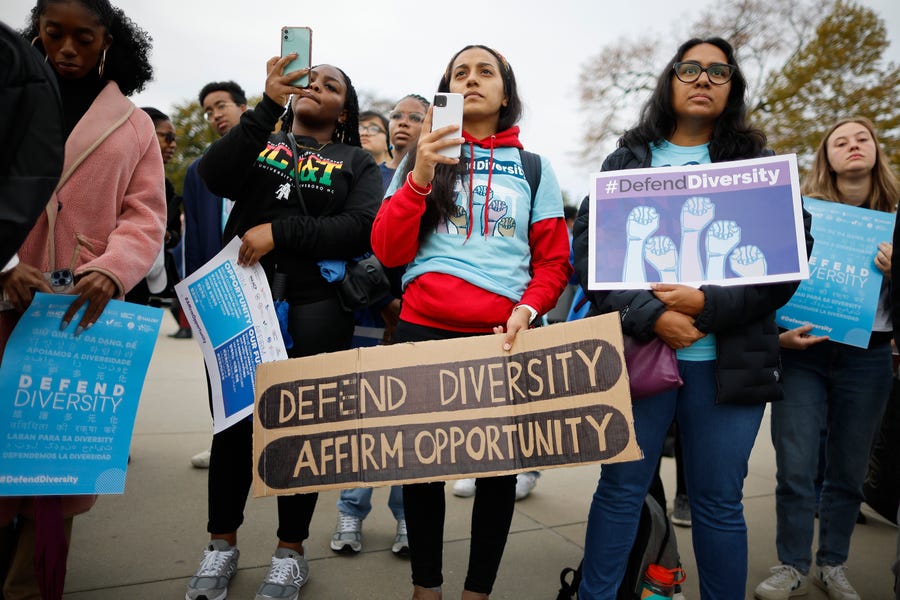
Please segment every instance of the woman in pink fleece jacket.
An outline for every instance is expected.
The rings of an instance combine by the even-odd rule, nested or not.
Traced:
[[[163,161],[151,119],[126,98],[152,78],[149,36],[106,0],[39,0],[31,13],[32,25],[24,34],[44,56],[56,75],[62,101],[66,154],[62,176],[44,211],[18,252],[19,265],[0,275],[0,288],[16,309],[0,313],[0,353],[20,313],[29,305],[35,290],[78,295],[60,325],[65,328],[83,305],[88,306],[76,329],[76,335],[96,322],[110,299],[121,297],[145,276],[162,246],[166,214]],[[90,509],[95,496],[68,496],[64,497],[0,498],[0,557],[7,553],[13,557],[0,594],[8,600],[35,597],[39,586],[43,598],[61,598],[65,569],[65,560],[73,515]],[[49,286],[44,274],[54,272],[54,287]],[[33,565],[40,565],[37,577]]]

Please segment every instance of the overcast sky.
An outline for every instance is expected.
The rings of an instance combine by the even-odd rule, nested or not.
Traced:
[[[589,174],[600,166],[579,164],[575,156],[582,132],[577,83],[581,65],[608,43],[647,32],[659,34],[661,47],[672,53],[683,40],[681,30],[670,24],[693,20],[700,8],[714,4],[709,0],[695,0],[686,15],[686,3],[669,0],[457,0],[448,1],[352,0],[277,2],[268,0],[112,0],[152,36],[155,77],[146,90],[132,98],[138,106],[153,105],[167,113],[173,104],[194,98],[201,87],[208,81],[234,79],[252,96],[263,92],[266,60],[279,53],[281,25],[308,26],[313,30],[312,62],[336,64],[347,72],[358,89],[380,97],[398,98],[412,91],[430,98],[451,55],[469,43],[481,43],[498,49],[513,66],[526,109],[521,138],[526,148],[549,157],[564,189],[577,201],[587,192]],[[875,9],[885,21],[892,44],[888,56],[900,63],[900,0],[867,0],[862,3]],[[35,0],[1,0],[0,20],[21,29]]]

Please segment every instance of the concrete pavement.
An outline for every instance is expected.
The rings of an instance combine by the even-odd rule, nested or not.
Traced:
[[[66,586],[65,600],[181,599],[208,537],[206,533],[206,471],[191,468],[189,458],[210,445],[211,431],[200,352],[195,341],[166,338],[177,326],[167,314],[143,392],[132,445],[132,455],[125,495],[101,497],[91,512],[76,518]],[[559,572],[565,566],[576,566],[581,557],[588,509],[599,472],[598,466],[545,470],[532,496],[517,504],[507,547],[492,598],[500,600],[554,600],[559,586]],[[310,580],[301,593],[301,599],[400,599],[411,597],[409,562],[390,553],[395,524],[387,506],[387,490],[375,490],[372,513],[363,525],[363,552],[355,556],[335,555],[328,546],[336,520],[336,492],[321,493],[306,549],[310,562]],[[745,508],[749,531],[750,556],[747,598],[775,563],[774,458],[767,411],[752,457],[745,487]],[[889,600],[894,579],[889,569],[896,551],[897,529],[864,506],[869,523],[855,528],[847,574],[864,600]],[[274,498],[248,499],[245,524],[239,532],[240,564],[228,598],[251,600],[266,571],[275,543],[276,515]],[[471,500],[453,497],[448,484],[444,558],[445,598],[459,598],[465,573]],[[689,529],[675,528],[688,577],[684,593],[689,600],[700,599]],[[674,461],[664,460],[663,477],[670,500],[674,495]],[[823,600],[827,596],[811,585],[808,600]]]

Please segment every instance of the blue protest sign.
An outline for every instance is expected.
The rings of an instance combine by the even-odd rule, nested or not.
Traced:
[[[98,321],[76,338],[74,334],[84,308],[64,331],[60,331],[60,320],[76,296],[38,293],[7,341],[0,372],[0,496],[19,495],[119,494],[124,492],[127,461],[139,399],[162,319],[162,310],[111,300]]]
[[[263,267],[258,263],[248,267],[239,265],[237,259],[241,241],[236,236],[213,258],[175,286],[176,293],[195,334],[194,338],[203,353],[210,381],[215,433],[219,432],[253,414],[254,388],[257,366],[261,363],[288,358],[274,302]]]
[[[883,276],[873,263],[879,242],[891,241],[895,218],[894,214],[804,197],[804,205],[812,215],[812,232],[815,242],[809,262],[810,278],[802,282],[790,301],[775,314],[779,326],[790,329],[806,324],[813,324],[811,335],[827,335],[833,341],[864,348],[868,346],[878,302]]]

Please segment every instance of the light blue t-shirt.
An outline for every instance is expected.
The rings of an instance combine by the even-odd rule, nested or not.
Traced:
[[[449,218],[439,223],[433,233],[424,238],[413,261],[409,264],[402,280],[404,287],[421,274],[435,272],[449,274],[516,302],[520,300],[531,278],[529,232],[530,224],[546,219],[563,217],[563,206],[558,181],[547,159],[542,157],[541,181],[532,207],[530,188],[525,176],[518,149],[513,147],[495,148],[492,161],[490,150],[475,146],[474,162],[469,163],[469,146],[464,146],[461,160],[468,162],[473,170],[472,205],[469,205],[469,177],[458,178],[455,186],[456,206]],[[395,178],[390,187],[403,183]],[[488,191],[489,168],[491,169],[490,186]]]
[[[694,165],[711,163],[708,144],[696,146],[677,146],[665,140],[651,147],[651,167],[658,167]],[[707,361],[716,359],[716,342],[715,335],[710,333],[687,348],[677,350],[676,355],[679,360],[696,361]]]

